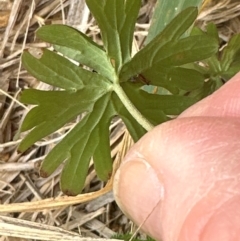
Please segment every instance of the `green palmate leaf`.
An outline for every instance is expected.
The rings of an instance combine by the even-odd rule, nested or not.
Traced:
[[[237,58],[239,58],[240,50],[240,34],[233,36],[230,40],[227,45],[228,46],[224,48],[221,60],[221,66],[223,71],[227,71],[231,65],[236,59]]]
[[[148,74],[152,71],[158,71],[158,69],[163,67],[167,68],[175,66],[180,66],[188,63],[205,59],[209,57],[213,54],[217,52],[218,48],[218,42],[213,38],[208,36],[201,35],[197,36],[192,36],[176,41],[171,41],[160,47],[156,46],[155,50],[147,48],[147,46],[136,54],[131,61],[125,64],[122,69],[119,77],[123,80],[129,79],[132,75],[133,76],[140,74]]]
[[[99,177],[103,180],[108,179],[112,169],[112,162],[110,153],[109,138],[109,125],[112,118],[116,115],[122,117],[134,139],[137,140],[146,132],[137,121],[132,116],[119,98],[114,92],[113,84],[116,79],[116,75],[114,69],[105,52],[93,43],[86,37],[79,32],[66,26],[59,25],[57,26],[46,26],[38,31],[38,35],[41,39],[55,44],[55,49],[64,55],[81,63],[97,71],[99,73],[93,73],[84,69],[61,56],[46,49],[40,59],[35,58],[27,52],[23,54],[23,64],[33,76],[44,82],[63,89],[64,90],[50,91],[28,90],[23,93],[22,98],[23,103],[35,105],[27,115],[21,129],[23,131],[32,130],[21,143],[19,149],[23,151],[42,138],[52,133],[80,114],[85,113],[83,120],[74,127],[59,144],[57,144],[44,161],[40,171],[42,176],[49,176],[61,163],[66,162],[61,177],[61,186],[63,191],[70,195],[77,195],[83,188],[88,169],[90,159],[93,157],[95,169]],[[121,61],[125,61],[130,58],[131,52],[132,33],[140,2],[123,1],[119,6],[119,1],[117,1],[117,9],[121,4],[122,10],[126,12],[119,15],[115,26],[117,31],[121,32],[119,40],[121,43],[120,53]],[[133,10],[136,12],[135,17],[128,14]],[[119,17],[126,15],[124,21]]]
[[[62,162],[66,162],[61,178],[61,185],[64,192],[68,194],[75,195],[82,191],[89,164],[90,158],[93,157],[95,169],[98,175],[102,180],[106,180],[111,173],[112,165],[109,142],[109,125],[113,116],[117,115],[122,116],[134,139],[137,140],[146,132],[132,116],[114,92],[109,81],[100,75],[95,73],[89,72],[73,64],[55,53],[46,50],[40,59],[35,58],[26,52],[23,57],[23,63],[35,77],[44,82],[49,83],[68,90],[49,91],[33,90],[25,90],[20,98],[23,103],[35,105],[27,115],[21,127],[21,131],[32,130],[21,143],[19,149],[24,151],[37,141],[57,130],[80,114],[86,113],[84,119],[71,130],[66,136],[50,153],[44,161],[41,168],[41,175],[46,177],[50,175]],[[69,80],[68,72],[73,79]],[[62,81],[65,77],[67,84]],[[79,86],[75,84],[79,82]],[[69,65],[72,65],[70,70]]]
[[[65,56],[70,58],[76,61],[93,69],[102,75],[110,79],[114,73],[114,69],[112,67],[109,59],[105,52],[95,43],[89,38],[85,35],[75,29],[68,26],[62,25],[51,25],[49,26],[44,26],[37,31],[37,36],[41,39],[47,42],[51,43],[55,45],[55,49],[60,52]]]
[[[148,38],[147,36],[146,43],[147,43],[151,42],[159,33],[163,31],[163,30],[177,15],[178,14],[185,9],[192,6],[197,7],[199,7],[202,2],[202,0],[188,0],[168,1],[164,1],[158,0],[157,2],[149,31]]]
[[[130,60],[134,24],[141,4],[141,0],[87,0],[87,4],[98,22],[101,29],[106,52],[81,33],[69,27],[60,25],[54,26],[46,26],[40,29],[37,34],[43,40],[54,44],[55,51],[44,50],[41,58],[35,58],[26,52],[22,55],[23,66],[35,77],[39,80],[57,87],[54,91],[24,90],[21,99],[23,103],[34,105],[26,117],[21,127],[21,131],[30,131],[20,145],[20,150],[24,151],[33,144],[57,130],[82,113],[83,117],[50,152],[42,164],[40,172],[42,176],[46,177],[52,174],[60,164],[64,164],[61,179],[61,188],[66,194],[76,195],[83,189],[91,158],[92,158],[98,177],[106,181],[112,172],[112,164],[109,139],[109,125],[114,116],[119,116],[123,120],[132,137],[136,141],[154,126],[170,119],[169,116],[179,114],[201,97],[211,88],[215,88],[217,84],[211,78],[208,84],[203,81],[204,73],[194,68],[181,66],[188,63],[193,67],[193,61],[197,61],[209,57],[217,51],[218,44],[216,38],[203,34],[181,39],[182,34],[189,28],[196,17],[196,9],[190,7],[169,24],[167,28],[142,50]],[[165,87],[164,95],[158,95],[150,94],[144,90],[145,77],[149,77],[152,85]],[[97,73],[86,70],[86,66],[98,72]],[[61,56],[54,51],[62,53],[65,57]],[[188,96],[182,96],[191,90]],[[79,62],[75,65],[72,60]],[[170,95],[170,90],[174,95]]]
[[[117,71],[118,71],[121,65],[130,59],[131,55],[132,44],[133,34],[135,24],[139,9],[141,5],[141,0],[101,0],[103,1],[95,0],[86,0],[87,5],[97,21],[100,28],[104,44],[106,51]]]

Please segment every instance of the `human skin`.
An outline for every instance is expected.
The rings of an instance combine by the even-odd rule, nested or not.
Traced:
[[[215,93],[194,105],[184,112],[176,119],[160,125],[149,132],[134,145],[126,156],[115,177],[114,184],[114,191],[117,202],[122,209],[136,224],[141,225],[144,230],[157,240],[170,241],[240,241],[240,235],[240,104],[240,72],[230,80]]]

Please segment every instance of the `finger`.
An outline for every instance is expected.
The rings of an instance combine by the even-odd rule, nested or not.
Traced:
[[[137,224],[141,224],[147,219],[143,226],[145,231],[157,239],[162,239],[166,241],[192,241],[219,240],[219,232],[215,230],[221,227],[221,235],[230,241],[236,240],[232,237],[239,237],[240,233],[239,227],[240,219],[240,213],[236,209],[240,200],[240,164],[239,160],[240,148],[239,138],[240,134],[240,122],[235,118],[197,117],[199,118],[184,118],[169,122],[157,127],[141,139],[128,154],[123,165],[118,172],[115,182],[115,194],[124,212],[132,218]],[[226,235],[231,235],[230,240]]]

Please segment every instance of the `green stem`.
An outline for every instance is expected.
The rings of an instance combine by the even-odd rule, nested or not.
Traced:
[[[122,88],[118,83],[116,83],[113,85],[113,89],[114,91],[118,96],[126,108],[129,112],[135,119],[135,120],[139,122],[139,123],[144,129],[148,131],[152,130],[154,126],[140,113],[132,103]]]

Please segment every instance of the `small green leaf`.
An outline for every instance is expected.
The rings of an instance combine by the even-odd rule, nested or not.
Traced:
[[[154,13],[152,18],[151,25],[149,31],[148,38],[147,36],[146,43],[147,43],[151,42],[159,33],[163,31],[163,30],[172,20],[175,16],[185,9],[189,7],[198,7],[202,4],[202,0],[187,0],[169,1],[165,0],[165,1],[158,0],[156,4]]]
[[[230,80],[230,79],[240,71],[240,60],[237,61],[233,62],[235,63],[232,63],[228,70],[221,73],[222,78],[226,81]]]
[[[123,63],[130,60],[131,54],[133,34],[135,24],[141,4],[141,0],[100,0],[86,0],[87,5],[97,21],[100,28],[104,44],[106,51],[117,71]]]
[[[182,38],[185,31],[189,28],[196,17],[197,12],[195,8],[190,8],[177,16],[162,33],[131,59],[131,51],[134,25],[141,4],[141,0],[86,0],[100,26],[106,52],[84,35],[72,28],[60,25],[46,26],[37,31],[38,37],[53,44],[56,50],[66,57],[61,56],[55,52],[45,51],[40,59],[36,59],[27,52],[23,54],[23,64],[28,71],[39,80],[57,87],[54,91],[27,90],[22,93],[21,101],[34,106],[27,115],[21,127],[21,131],[30,131],[21,143],[19,149],[24,151],[37,141],[54,132],[82,113],[83,117],[50,152],[42,164],[40,174],[45,177],[49,176],[63,163],[63,169],[60,182],[63,192],[69,195],[76,195],[82,191],[88,171],[90,161],[92,157],[98,178],[106,181],[111,174],[112,166],[109,138],[109,125],[114,116],[119,116],[123,121],[135,142],[154,126],[170,119],[170,115],[177,115],[194,103],[208,92],[219,87],[219,76],[212,76],[206,84],[203,80],[204,71],[200,71],[193,62],[208,58],[217,51],[218,45],[216,38],[203,34]],[[166,95],[155,95],[144,91],[145,77],[149,77],[150,73],[154,73],[149,80],[156,86],[160,86],[166,88],[161,90]],[[96,73],[86,70],[86,66],[96,71]],[[122,67],[121,75],[119,80],[119,72]],[[78,61],[75,65],[72,60]],[[185,92],[189,96],[184,96]],[[171,91],[172,95],[167,90]]]
[[[223,71],[227,71],[232,63],[236,60],[234,59],[239,56],[240,52],[240,34],[236,34],[238,35],[233,36],[230,40],[225,48],[224,48],[221,60],[221,66]]]
[[[55,45],[55,49],[60,52],[65,56],[76,61],[93,69],[103,76],[109,78],[111,78],[114,73],[114,69],[112,67],[109,59],[105,52],[94,42],[84,34],[71,27],[63,25],[48,25],[44,26],[37,31],[37,37],[45,41]]]

